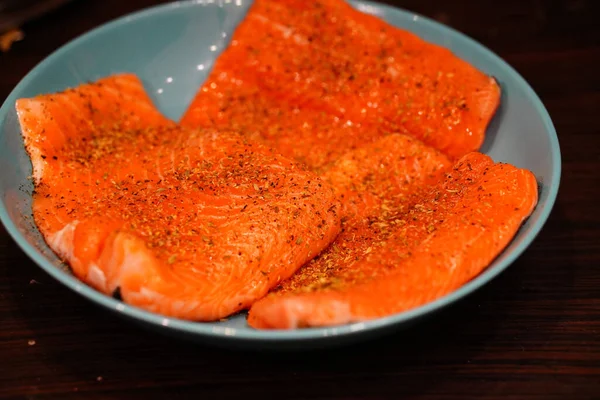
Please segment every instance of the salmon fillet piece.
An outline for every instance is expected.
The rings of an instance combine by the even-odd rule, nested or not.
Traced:
[[[488,156],[475,152],[462,157],[443,180],[434,186],[407,212],[403,207],[390,209],[387,215],[345,228],[332,246],[271,293],[253,305],[249,313],[248,324],[257,329],[291,329],[301,327],[328,326],[369,320],[411,309],[441,297],[457,289],[484,270],[512,239],[524,220],[530,215],[537,203],[538,189],[536,180],[531,172],[506,164],[493,162]]]
[[[319,119],[320,112],[337,121],[359,129],[358,138],[364,133],[364,144],[390,132],[405,133],[420,139],[455,159],[480,148],[485,135],[485,131],[500,102],[500,89],[496,81],[442,47],[426,42],[410,32],[392,26],[380,19],[358,11],[342,0],[319,0],[315,1],[285,0],[281,1],[257,0],[253,4],[246,17],[238,26],[229,45],[218,58],[208,79],[196,96],[182,119],[182,123],[193,125],[206,122],[206,118],[239,121],[235,116],[243,114],[250,119],[252,113],[261,114],[273,105],[279,111],[267,117],[266,125],[296,124],[296,128],[282,132],[297,144],[296,153],[308,155],[314,150],[314,137],[324,130],[336,129],[335,125]],[[323,148],[349,150],[362,144],[351,135],[351,140],[345,145],[338,140],[330,144],[326,139],[319,142]],[[233,94],[236,88],[254,87],[259,91],[260,102]],[[323,126],[315,131],[298,129],[306,122],[310,126]],[[288,122],[291,112],[296,112],[296,122]]]
[[[209,129],[184,129],[163,117],[153,106],[138,78],[130,74],[121,74],[59,93],[18,100],[16,106],[26,146],[33,165],[35,188],[32,207],[35,221],[48,244],[70,266],[77,277],[104,293],[117,295],[131,305],[172,317],[201,321],[218,320],[245,309],[325,248],[340,231],[339,204],[330,185],[298,163],[277,154],[271,149],[232,132]]]

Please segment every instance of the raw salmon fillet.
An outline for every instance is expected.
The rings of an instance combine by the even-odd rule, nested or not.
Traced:
[[[214,121],[221,126],[236,125],[243,131],[249,128],[286,154],[291,154],[316,168],[335,160],[339,153],[350,150],[390,133],[403,133],[411,135],[440,150],[455,159],[480,148],[488,125],[500,102],[500,89],[496,81],[442,47],[426,42],[410,32],[396,28],[376,17],[360,12],[342,0],[281,0],[256,0],[236,30],[229,45],[218,58],[210,75],[181,120],[185,125],[202,125]]]
[[[182,129],[159,114],[144,91],[142,84],[133,74],[121,74],[59,93],[18,100],[16,106],[27,150],[31,157],[35,186],[32,208],[35,221],[48,244],[70,266],[77,277],[104,293],[119,295],[126,303],[168,316],[199,321],[217,320],[247,308],[325,248],[340,231],[339,204],[330,185],[298,163],[277,154],[271,149],[232,132],[209,129]]]
[[[266,297],[254,304],[250,311],[248,321],[251,326],[261,329],[290,329],[302,327],[328,326],[368,320],[411,309],[441,297],[460,287],[485,269],[510,241],[537,204],[538,190],[536,179],[531,172],[501,163],[494,163],[488,156],[475,152],[464,156],[440,182],[434,186],[406,211],[403,207],[392,209],[378,218],[345,228],[332,246]]]

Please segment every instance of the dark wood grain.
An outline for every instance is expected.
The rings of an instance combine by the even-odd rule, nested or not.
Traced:
[[[181,342],[154,334],[108,314],[64,288],[35,266],[0,227],[0,398],[58,399],[243,398],[260,394],[268,398],[359,399],[600,399],[600,213],[597,206],[600,195],[600,30],[597,23],[600,2],[593,0],[402,0],[397,5],[437,19],[469,35],[495,51],[521,73],[542,98],[556,125],[563,154],[563,177],[558,201],[547,225],[527,252],[499,278],[456,306],[411,329],[375,341],[341,349],[301,354],[259,354],[224,350]],[[37,63],[69,39],[124,13],[160,2],[148,0],[77,0],[23,27],[26,38],[0,57],[0,100],[5,98],[18,81]]]

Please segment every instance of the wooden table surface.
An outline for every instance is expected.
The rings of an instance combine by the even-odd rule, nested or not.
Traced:
[[[146,331],[105,312],[55,282],[23,254],[4,230],[0,227],[0,398],[59,399],[243,398],[258,393],[270,398],[313,399],[600,399],[600,213],[597,206],[600,195],[600,56],[599,1],[593,0],[404,0],[395,2],[405,8],[438,19],[485,44],[517,69],[540,95],[556,125],[563,155],[563,176],[558,201],[545,228],[525,254],[500,277],[468,299],[414,328],[371,342],[335,350],[299,354],[253,353],[224,350],[181,342]],[[159,2],[148,0],[79,0],[24,26],[25,38],[6,53],[0,53],[0,101],[34,65],[70,39],[115,17]]]

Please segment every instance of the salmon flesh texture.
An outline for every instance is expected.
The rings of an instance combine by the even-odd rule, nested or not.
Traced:
[[[317,171],[333,162],[345,153],[392,133],[401,133],[415,137],[440,150],[454,160],[480,148],[488,125],[500,102],[500,89],[496,81],[444,48],[425,41],[405,30],[394,27],[379,18],[360,12],[342,0],[280,0],[256,0],[233,34],[230,44],[219,56],[207,80],[202,86],[181,120],[184,125],[225,127],[261,139],[285,155],[298,159]]]
[[[167,316],[198,321],[214,321],[245,309],[326,247],[340,231],[339,204],[330,185],[302,165],[233,132],[223,130],[182,128],[162,116],[153,106],[138,78],[130,74],[120,74],[55,94],[19,99],[16,105],[26,147],[32,161],[35,189],[32,208],[35,221],[49,246],[69,264],[77,277],[106,294],[118,292],[126,303]]]
[[[364,321],[411,309],[444,296],[479,274],[505,248],[537,203],[537,184],[531,172],[496,162],[477,152],[500,101],[500,89],[496,81],[444,48],[357,10],[342,0],[256,0],[178,124],[164,118],[154,107],[136,76],[124,73],[57,94],[18,100],[17,108],[36,186],[33,207],[35,221],[51,248],[67,261],[79,278],[107,294],[118,292],[127,303],[164,315],[201,321],[214,321],[250,307],[248,323],[256,329],[289,329]]]
[[[484,270],[509,243],[523,222],[531,213],[537,203],[538,189],[536,180],[531,172],[502,163],[494,163],[488,156],[474,152],[466,155],[439,181],[410,202],[397,202],[375,217],[347,226],[328,249],[301,269],[270,294],[253,305],[249,314],[249,325],[261,329],[291,329],[301,327],[329,326],[364,321],[408,310],[437,299],[457,289]]]

